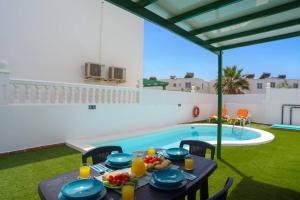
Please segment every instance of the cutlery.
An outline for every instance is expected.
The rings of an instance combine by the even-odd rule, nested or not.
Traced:
[[[196,178],[198,178],[194,175],[189,173],[184,171],[185,170],[181,170],[181,171],[184,175],[186,179],[193,180]]]

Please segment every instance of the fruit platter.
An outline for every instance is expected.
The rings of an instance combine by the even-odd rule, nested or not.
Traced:
[[[116,189],[121,189],[123,185],[129,184],[134,185],[137,183],[137,178],[131,175],[127,172],[122,172],[114,171],[116,172],[105,173],[102,177],[102,181],[104,185],[105,186],[109,188]]]
[[[171,164],[171,161],[167,159],[166,159],[163,157],[147,156],[144,160],[144,162],[146,166],[147,171],[152,171],[164,169],[169,168]]]

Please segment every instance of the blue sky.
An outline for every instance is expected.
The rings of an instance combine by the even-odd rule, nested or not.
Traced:
[[[186,72],[194,72],[197,77],[207,80],[211,80],[216,78],[217,70],[217,57],[215,55],[201,47],[200,47],[177,35],[149,22],[145,21],[144,28],[144,77],[155,76],[159,78],[167,78],[171,75],[175,75],[178,77],[183,77]],[[257,78],[262,72],[270,72],[272,76],[276,76],[279,74],[286,74],[288,78],[300,78],[300,37],[277,41],[228,50],[224,52],[223,61],[224,66],[236,65],[239,67],[244,69],[244,73],[255,73]]]

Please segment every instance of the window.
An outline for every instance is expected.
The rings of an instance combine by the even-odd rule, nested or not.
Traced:
[[[185,85],[186,90],[187,89],[191,89],[191,82],[186,82]]]
[[[294,83],[293,86],[293,88],[298,88],[299,87],[298,83]]]
[[[179,83],[179,87],[181,87],[181,83]]]
[[[204,89],[204,84],[202,82],[202,89]]]
[[[262,89],[262,83],[257,83],[257,89]]]
[[[176,87],[176,83],[173,83],[173,87]]]
[[[270,85],[271,88],[275,88],[276,84],[275,86],[275,82],[271,82]]]

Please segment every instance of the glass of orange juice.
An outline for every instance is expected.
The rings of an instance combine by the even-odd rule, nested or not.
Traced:
[[[148,150],[148,156],[154,157],[153,156],[155,155],[155,151],[154,147],[149,147]]]
[[[142,152],[135,152],[134,154],[133,152],[133,157],[131,169],[132,174],[138,177],[140,177],[144,175],[146,171],[146,168],[143,158],[144,157]]]
[[[184,165],[186,170],[193,170],[194,168],[194,159],[193,161],[192,157],[186,157],[185,160],[185,165]]]
[[[86,165],[81,166],[79,172],[79,177],[82,179],[86,179],[90,177],[90,166],[89,166],[85,164]]]
[[[122,200],[134,200],[134,186],[132,185],[124,185],[122,188]]]

